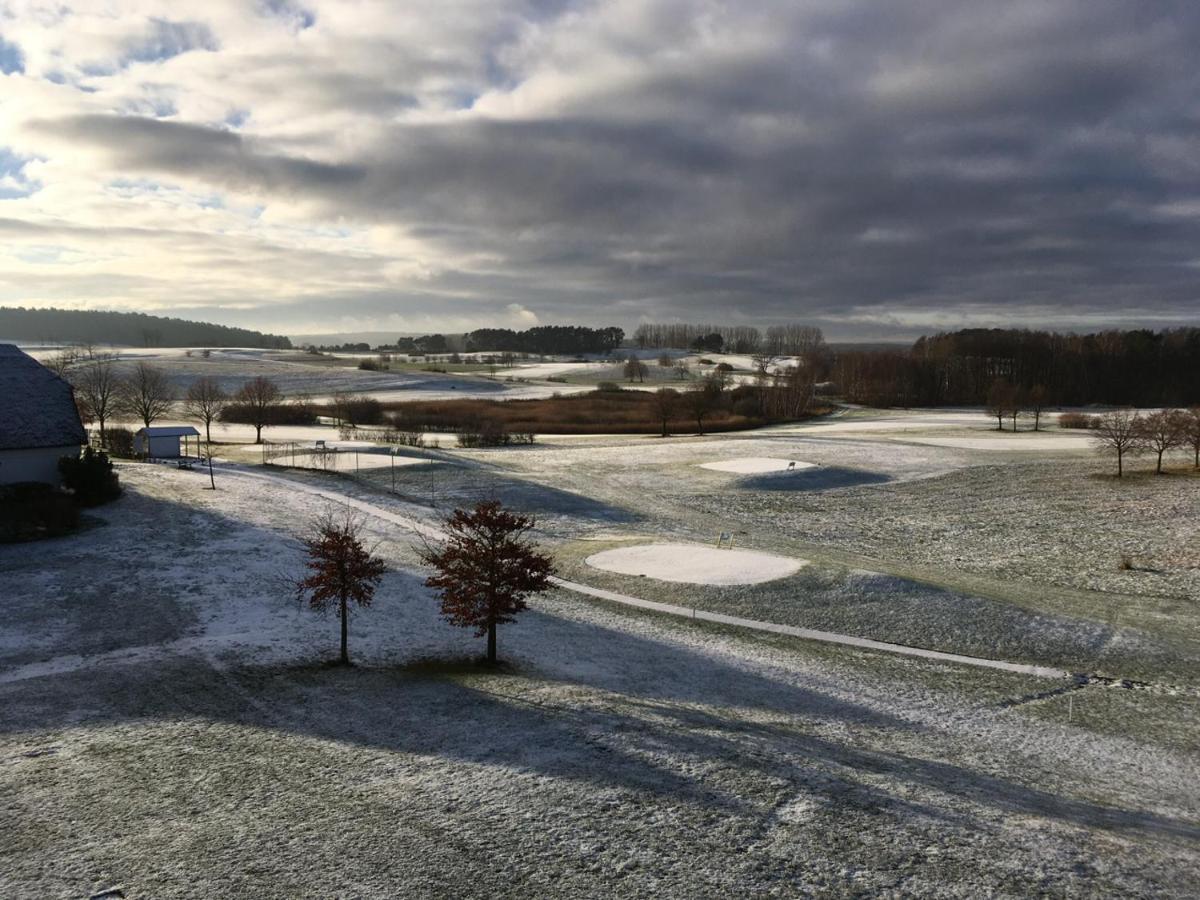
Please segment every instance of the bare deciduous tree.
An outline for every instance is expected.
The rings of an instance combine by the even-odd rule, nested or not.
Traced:
[[[1123,407],[1100,416],[1098,425],[1094,431],[1093,440],[1098,450],[1105,453],[1113,453],[1117,456],[1118,478],[1123,476],[1123,457],[1142,451],[1144,445],[1141,433],[1141,417],[1136,411]]]
[[[989,389],[986,401],[985,408],[988,415],[998,419],[998,430],[1003,430],[1004,419],[1008,416],[1016,405],[1014,388],[1006,379],[995,379]],[[1014,431],[1015,429],[1015,415],[1014,417]]]
[[[187,415],[204,424],[206,443],[211,444],[211,425],[230,402],[230,397],[221,387],[216,378],[205,376],[198,379],[188,387],[184,402]]]
[[[1183,415],[1179,410],[1165,409],[1148,414],[1138,420],[1138,435],[1148,451],[1156,454],[1156,474],[1162,475],[1162,459],[1165,452],[1186,445],[1183,430]]]
[[[1035,384],[1028,392],[1025,399],[1029,410],[1032,414],[1034,419],[1034,432],[1040,431],[1040,417],[1047,403],[1047,390],[1042,384]]]
[[[122,404],[126,411],[141,420],[146,428],[150,427],[154,421],[169,413],[174,399],[174,393],[171,385],[164,373],[159,369],[147,363],[139,361],[128,378],[123,381],[124,386]]]
[[[680,393],[672,388],[663,387],[652,394],[652,406],[661,423],[662,437],[668,437],[670,421],[675,415],[680,403]]]
[[[270,423],[272,412],[282,397],[281,391],[273,381],[263,376],[259,376],[243,384],[234,398],[235,402],[243,407],[256,431],[255,444],[262,444],[261,432],[264,426]]]
[[[77,401],[87,416],[99,424],[101,444],[106,444],[106,421],[116,414],[123,394],[122,383],[110,359],[96,359],[74,369],[70,373]]]
[[[625,363],[623,369],[624,376],[631,382],[636,378],[639,382],[644,382],[645,378],[648,373],[648,367],[634,356],[630,356]]]
[[[708,375],[699,385],[681,395],[685,406],[696,422],[698,433],[703,434],[703,419],[715,406],[720,397],[723,387],[721,381]]]
[[[1181,414],[1180,423],[1184,444],[1193,450],[1194,458],[1194,467],[1200,469],[1200,406],[1192,406]]]

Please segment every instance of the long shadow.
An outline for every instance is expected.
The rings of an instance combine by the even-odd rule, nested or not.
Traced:
[[[819,466],[813,468],[756,475],[741,479],[736,483],[737,487],[748,490],[790,492],[809,492],[885,483],[893,480],[892,475],[834,466]]]
[[[694,649],[538,609],[501,632],[501,652],[516,665],[513,675],[424,676],[376,656],[372,667],[345,669],[317,665],[255,666],[242,659],[223,669],[197,657],[177,656],[132,664],[120,663],[0,685],[0,734],[33,733],[80,726],[201,719],[455,761],[503,766],[584,783],[677,797],[730,812],[752,802],[705,780],[705,764],[760,772],[825,793],[833,803],[885,804],[941,818],[945,811],[881,786],[861,784],[859,773],[881,773],[1013,814],[1044,816],[1076,824],[1118,830],[1144,830],[1189,839],[1200,838],[1200,827],[1164,816],[1069,798],[982,771],[896,752],[852,746],[811,733],[815,722],[842,722],[888,733],[913,732],[909,722]],[[415,573],[390,574],[387,588],[405,599],[394,609],[407,640],[426,639],[437,616]],[[259,540],[269,551],[278,534],[175,504],[179,520],[168,527],[190,535],[214,534],[236,526],[238,543]],[[126,609],[117,598],[106,607],[119,626],[148,613],[144,608]],[[125,513],[151,512],[135,503]],[[113,571],[113,585],[129,573]],[[98,573],[111,558],[96,560]]]

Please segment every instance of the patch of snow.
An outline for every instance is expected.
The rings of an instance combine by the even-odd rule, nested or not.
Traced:
[[[611,549],[587,557],[586,563],[595,568],[621,574],[643,576],[671,582],[714,585],[756,584],[792,575],[805,565],[806,561],[756,551],[733,549],[718,549],[714,546],[671,543],[660,543]]]
[[[699,467],[712,470],[745,474],[757,474],[782,471],[805,469],[816,467],[814,463],[770,457],[742,457],[733,459],[699,464]]]

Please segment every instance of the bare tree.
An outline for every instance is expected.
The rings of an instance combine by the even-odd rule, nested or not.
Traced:
[[[101,444],[104,445],[106,440],[106,421],[117,413],[123,393],[122,383],[111,360],[100,358],[74,369],[70,374],[77,401],[86,415],[98,423],[100,431]]]
[[[1138,435],[1148,451],[1156,454],[1156,474],[1162,475],[1162,456],[1168,451],[1185,445],[1183,422],[1183,415],[1179,410],[1165,409],[1151,413],[1139,420],[1138,427]]]
[[[761,351],[752,355],[752,363],[756,378],[761,385],[765,385],[771,370],[779,358],[773,353],[765,351]]]
[[[670,353],[663,353],[658,358],[657,363],[660,368],[670,368],[674,365],[674,360]]]
[[[1126,408],[1121,408],[1102,415],[1092,437],[1098,450],[1105,453],[1116,453],[1119,478],[1123,476],[1123,460],[1126,455],[1135,454],[1145,448],[1141,434],[1141,417],[1136,411]]]
[[[1035,384],[1028,392],[1025,398],[1029,410],[1032,414],[1034,419],[1034,432],[1040,431],[1040,417],[1047,403],[1047,390],[1042,384]]]
[[[987,395],[985,408],[988,415],[998,419],[998,430],[1003,430],[1004,417],[1008,416],[1015,405],[1015,391],[1011,384],[1003,379],[997,379],[992,382]],[[1015,415],[1014,417],[1014,431],[1015,429]]]
[[[243,384],[234,398],[235,402],[244,409],[256,430],[255,444],[262,444],[261,432],[264,426],[270,423],[272,414],[282,397],[281,391],[273,381],[263,376],[259,376]]]
[[[1193,406],[1181,413],[1180,422],[1181,431],[1183,438],[1184,446],[1190,446],[1194,455],[1194,467],[1200,469],[1200,406]]]
[[[666,438],[669,434],[669,422],[675,415],[680,403],[680,393],[674,389],[664,387],[652,393],[652,407],[661,424],[662,436]]]
[[[81,358],[79,353],[74,347],[65,347],[56,353],[42,360],[42,365],[49,369],[61,378],[68,380],[68,370]]]
[[[187,415],[204,424],[206,443],[211,444],[211,425],[230,402],[230,397],[221,387],[217,379],[210,376],[203,376],[190,385],[185,395],[184,405]]]
[[[709,376],[693,388],[681,395],[685,406],[696,422],[698,433],[703,434],[703,419],[715,406],[723,389],[720,380]]]
[[[174,399],[173,389],[164,373],[159,369],[139,360],[130,376],[123,382],[124,386],[122,404],[125,410],[142,421],[145,427],[149,428],[153,422],[169,413]]]
[[[630,356],[625,363],[623,369],[624,376],[631,382],[636,378],[641,384],[648,373],[648,367],[634,356]]]

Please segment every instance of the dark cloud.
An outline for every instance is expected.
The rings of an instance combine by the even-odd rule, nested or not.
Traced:
[[[320,159],[214,128],[128,116],[81,116],[42,123],[41,128],[104,148],[122,169],[248,191],[305,197],[334,217],[400,224],[441,247],[447,259],[483,253],[499,261],[485,273],[453,268],[436,278],[436,292],[531,306],[548,318],[670,317],[762,321],[808,317],[838,332],[921,332],[925,320],[1053,321],[1086,327],[1132,316],[1153,323],[1194,318],[1200,296],[1200,64],[1200,7],[1190,3],[1071,2],[953,3],[914,1],[901,4],[857,3],[732,7],[705,30],[689,5],[667,4],[636,38],[597,36],[597,49],[628,62],[630,77],[599,77],[548,113],[509,118],[468,115],[418,124],[383,124],[358,147]],[[386,120],[414,100],[405,86],[342,73],[320,88]],[[352,299],[364,316],[421,301],[414,293]],[[521,91],[520,65],[508,60],[494,78]]]

